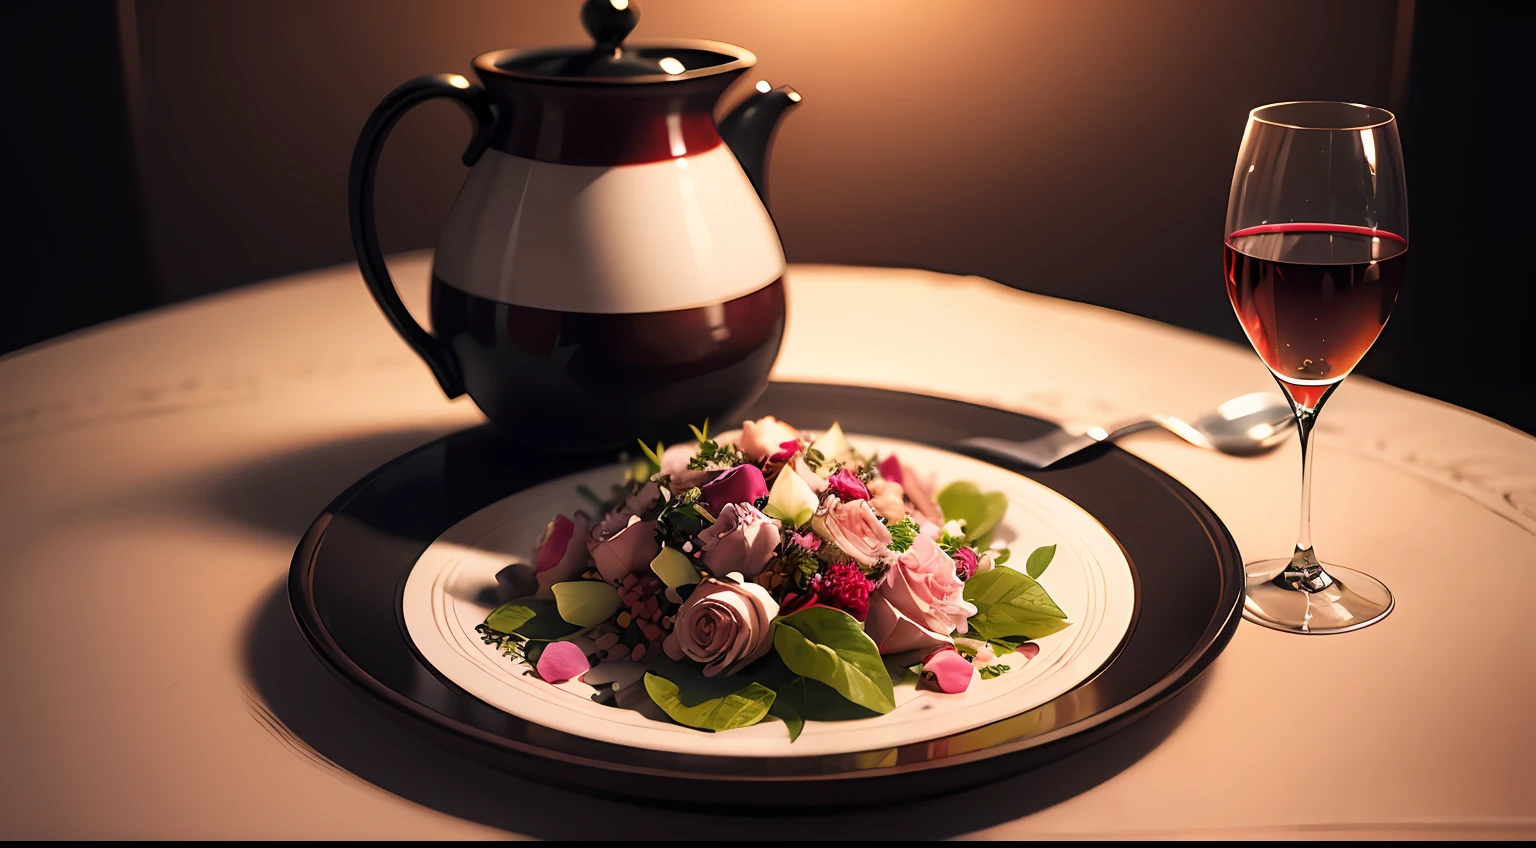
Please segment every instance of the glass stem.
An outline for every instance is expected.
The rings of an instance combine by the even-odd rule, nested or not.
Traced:
[[[1276,583],[1286,587],[1313,593],[1324,591],[1336,583],[1317,559],[1312,545],[1310,522],[1312,475],[1314,444],[1312,436],[1317,417],[1323,405],[1340,383],[1333,383],[1318,399],[1315,406],[1309,408],[1297,402],[1287,390],[1296,419],[1302,457],[1302,472],[1299,527],[1296,545],[1290,566],[1274,579]]]

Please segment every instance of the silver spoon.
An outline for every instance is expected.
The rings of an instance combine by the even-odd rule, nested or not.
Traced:
[[[980,437],[965,439],[959,444],[1020,461],[1034,468],[1044,468],[1095,444],[1112,441],[1124,435],[1156,427],[1162,427],[1196,446],[1239,456],[1255,455],[1276,447],[1287,439],[1295,419],[1290,404],[1277,393],[1259,392],[1234,398],[1192,421],[1159,414],[1111,427],[1060,427],[1042,436],[1025,441]]]

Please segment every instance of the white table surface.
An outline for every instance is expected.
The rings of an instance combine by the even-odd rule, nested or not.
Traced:
[[[785,821],[682,813],[602,801],[489,771],[438,750],[368,707],[329,675],[303,644],[286,607],[285,580],[294,546],[311,519],[345,486],[406,449],[483,420],[467,398],[451,403],[380,316],[351,265],[253,286],[108,324],[0,360],[0,638],[0,837],[494,837],[707,838],[754,835],[1046,837],[1536,836],[1536,621],[1529,612],[1536,583],[1536,439],[1461,409],[1358,378],[1339,391],[1320,420],[1313,532],[1323,555],[1382,577],[1399,598],[1386,622],[1353,635],[1301,638],[1242,624],[1225,653],[1188,694],[1123,735],[1050,768],[940,804]],[[1188,412],[1273,385],[1251,350],[1111,311],[1018,292],[983,280],[907,270],[793,266],[789,333],[775,376],[928,391],[1048,416],[1107,421],[1140,411]],[[1143,433],[1122,444],[1185,482],[1218,512],[1247,556],[1286,554],[1293,540],[1299,471],[1295,444],[1254,460],[1204,453],[1161,433]],[[830,356],[815,344],[851,313],[871,332],[869,354]],[[406,254],[391,260],[412,309],[423,313],[429,254]]]

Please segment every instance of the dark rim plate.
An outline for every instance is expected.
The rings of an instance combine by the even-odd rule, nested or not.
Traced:
[[[608,794],[685,802],[757,805],[889,802],[977,785],[1037,767],[1084,747],[1137,720],[1187,687],[1225,647],[1240,619],[1244,583],[1241,557],[1229,533],[1212,511],[1176,480],[1124,451],[1105,445],[1045,471],[1029,470],[988,456],[973,455],[1034,479],[1070,498],[1098,519],[1123,547],[1137,582],[1137,616],[1117,655],[1086,682],[1044,705],[990,725],[928,742],[852,755],[764,758],[682,755],[601,743],[536,725],[490,707],[440,676],[416,651],[404,629],[400,598],[409,571],[426,548],[453,524],[490,503],[546,480],[613,461],[613,455],[551,456],[513,442],[486,425],[445,437],[388,463],[342,493],[311,526],[296,551],[289,579],[290,602],[304,638],[331,669],[407,725],[478,761],[524,776]],[[773,414],[810,430],[840,421],[847,430],[923,443],[951,450],[967,435],[1026,439],[1051,426],[1021,414],[939,398],[858,387],[775,382],[749,415]]]

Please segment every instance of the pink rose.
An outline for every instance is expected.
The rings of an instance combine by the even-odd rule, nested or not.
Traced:
[[[953,557],[956,566],[957,574],[962,581],[968,581],[976,574],[979,564],[979,559],[975,550],[968,547],[960,547]]]
[[[892,553],[889,549],[892,539],[888,529],[875,513],[866,499],[843,503],[835,495],[828,498],[812,519],[812,527],[817,534],[830,541],[861,566],[865,568],[873,567]]]
[[[904,482],[901,464],[896,455],[892,454],[879,462],[877,468],[882,478],[894,483],[900,484]]]
[[[772,646],[773,621],[780,608],[765,589],[757,584],[705,578],[677,611],[673,632],[662,642],[665,653],[673,660],[687,659],[704,664],[703,674],[709,677],[732,674],[766,654]]]
[[[869,608],[869,596],[874,586],[855,563],[844,562],[830,565],[823,571],[812,576],[806,583],[806,593],[795,598],[795,604],[787,600],[782,611],[787,614],[809,606],[816,605],[842,610],[861,622],[866,620]]]
[[[792,542],[809,551],[814,552],[818,551],[822,546],[822,540],[811,531],[802,533],[792,532],[789,537]]]
[[[892,525],[901,521],[907,514],[902,484],[885,479],[876,479],[869,482],[870,502],[877,515],[885,519]]]
[[[660,552],[660,544],[656,538],[657,521],[643,521],[637,516],[616,512],[608,516],[592,530],[587,546],[602,578],[611,584],[617,585],[627,574],[648,572],[650,563]]]
[[[847,469],[843,468],[832,474],[828,480],[828,490],[843,501],[866,500],[870,499],[870,491],[860,479]]]
[[[883,655],[924,655],[952,643],[952,633],[966,631],[968,619],[977,609],[963,599],[963,583],[957,575],[955,562],[930,537],[919,535],[909,550],[897,557],[877,586],[871,599],[866,631],[879,647]]]
[[[701,502],[711,514],[718,515],[729,504],[753,504],[760,498],[769,494],[769,490],[761,471],[757,466],[748,464],[733,467],[701,486]]]
[[[800,437],[797,429],[771,416],[766,416],[755,421],[745,421],[742,425],[742,430],[738,446],[749,463],[758,463],[778,453],[783,443],[792,440],[798,441]]]
[[[548,596],[549,589],[553,584],[577,579],[585,569],[589,561],[587,539],[592,527],[592,518],[579,510],[571,520],[559,515],[547,527],[535,557],[537,572],[537,585],[541,596]],[[568,529],[561,527],[563,521]]]
[[[773,557],[780,540],[781,522],[767,516],[752,505],[731,503],[722,509],[715,523],[698,534],[704,562],[709,571],[717,577],[722,577],[732,572],[740,572],[747,580],[756,577]]]

